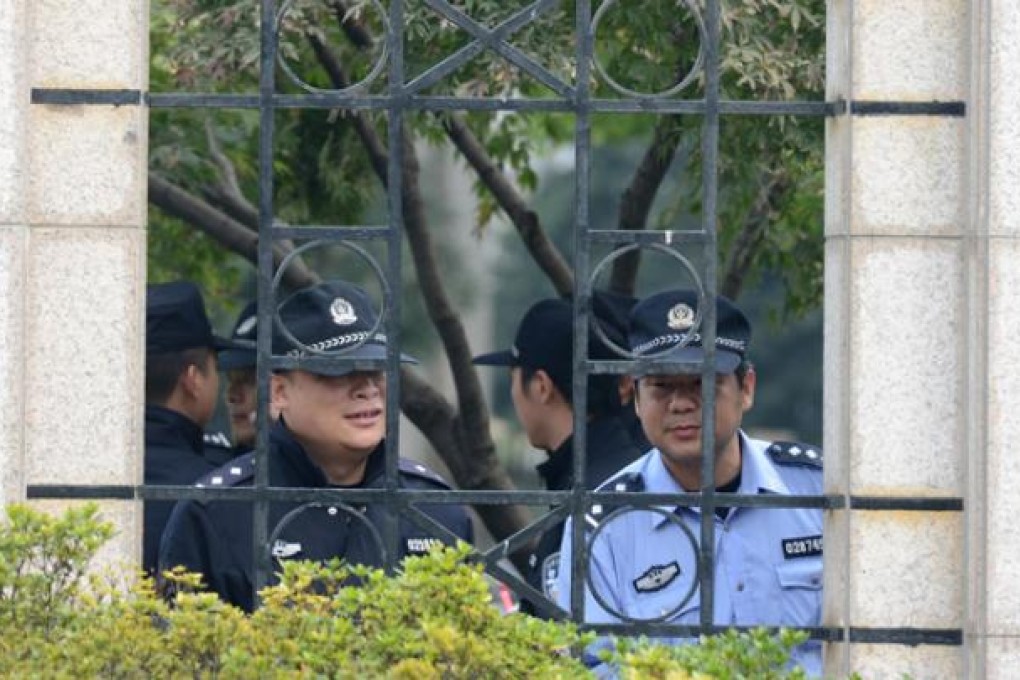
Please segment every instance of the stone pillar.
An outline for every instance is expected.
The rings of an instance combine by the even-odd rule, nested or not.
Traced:
[[[969,367],[973,350],[968,330],[975,312],[969,278],[973,224],[968,213],[970,120],[975,108],[968,103],[967,116],[927,115],[863,115],[847,112],[830,120],[827,131],[825,365],[826,491],[849,496],[952,498],[964,496],[967,485],[967,439],[971,424],[968,406]],[[845,627],[951,629],[964,627],[964,515],[958,512],[843,510],[829,513],[826,528],[826,625]],[[969,3],[964,0],[834,0],[828,4],[828,99],[849,101],[940,102],[968,100],[970,77]],[[962,677],[966,652],[955,645],[827,644],[825,673],[840,677],[857,670],[865,677]]]
[[[26,158],[24,142],[29,99],[26,75],[26,0],[0,0],[0,503],[6,503],[22,495],[24,399],[23,330],[24,268],[27,228],[24,195],[26,180]]]
[[[141,481],[147,134],[147,112],[142,106],[46,105],[30,103],[31,88],[121,89],[144,90],[147,84],[148,5],[144,0],[0,0],[0,310],[0,452],[6,502],[23,498],[27,484],[135,484]],[[110,556],[137,559],[140,541],[140,503],[104,503],[104,513],[121,531],[109,549]]]
[[[1003,679],[1015,677],[1020,664],[1020,459],[1014,447],[1020,439],[1020,116],[1016,113],[1020,95],[1020,5],[1006,0],[983,0],[975,3],[974,71],[972,135],[975,141],[971,211],[975,225],[972,251],[975,312],[973,322],[974,351],[970,367],[973,428],[969,438],[970,476],[968,491],[967,594],[968,675],[973,678]]]

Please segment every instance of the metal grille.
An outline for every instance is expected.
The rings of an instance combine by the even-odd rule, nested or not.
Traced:
[[[575,355],[574,363],[575,429],[574,487],[570,492],[416,491],[397,488],[399,384],[393,380],[387,396],[386,487],[360,490],[271,488],[268,477],[268,407],[260,399],[255,486],[226,489],[137,486],[29,486],[29,498],[183,499],[192,498],[246,500],[255,504],[256,589],[267,583],[270,573],[268,507],[275,500],[344,503],[381,502],[396,510],[379,536],[391,561],[397,553],[397,513],[444,538],[456,538],[414,507],[419,503],[508,504],[555,504],[555,509],[524,530],[476,556],[489,571],[532,599],[542,596],[498,562],[568,515],[573,518],[573,619],[583,620],[583,591],[589,551],[583,518],[594,503],[639,508],[698,505],[702,508],[698,554],[702,620],[695,626],[639,621],[593,627],[598,630],[659,635],[689,635],[714,631],[714,509],[718,506],[962,512],[962,499],[896,498],[833,495],[773,497],[719,493],[714,490],[714,455],[704,455],[701,493],[683,495],[586,491],[584,483],[586,388],[589,374],[655,369],[668,373],[677,367],[654,359],[586,360],[593,280],[609,260],[592,263],[592,250],[598,243],[614,247],[611,259],[635,249],[658,249],[684,261],[683,252],[701,252],[704,269],[693,273],[709,297],[716,293],[717,154],[721,118],[732,115],[855,116],[884,115],[964,116],[963,102],[815,101],[731,101],[720,99],[720,1],[706,0],[700,21],[704,98],[678,99],[679,87],[652,97],[634,93],[613,82],[595,58],[594,39],[599,19],[616,1],[606,0],[594,12],[590,0],[576,2],[576,80],[570,84],[515,49],[505,38],[557,3],[539,0],[492,29],[482,26],[444,0],[425,0],[430,8],[468,33],[473,40],[457,53],[408,81],[404,61],[405,7],[401,0],[374,6],[386,16],[385,56],[378,65],[388,76],[384,94],[368,94],[359,88],[331,91],[307,87],[302,94],[280,94],[277,85],[278,18],[283,9],[273,0],[261,0],[260,82],[258,95],[151,93],[121,90],[33,89],[33,104],[110,106],[141,105],[153,108],[255,109],[260,113],[258,292],[258,383],[260,394],[267,394],[272,369],[309,367],[319,361],[344,362],[345,358],[275,359],[269,350],[280,269],[274,270],[272,243],[281,239],[308,241],[311,248],[320,241],[384,241],[388,259],[376,267],[384,290],[385,330],[390,341],[385,362],[357,362],[358,368],[385,368],[390,376],[398,374],[401,298],[386,281],[399,281],[401,268],[404,117],[414,111],[479,111],[568,112],[575,120]],[[382,110],[388,116],[388,224],[361,228],[280,226],[275,221],[273,155],[275,140],[274,113],[293,108]],[[594,114],[679,114],[702,118],[702,218],[698,230],[633,232],[590,228],[591,122]],[[542,98],[429,96],[421,93],[484,50],[494,51],[549,88],[553,96]],[[831,641],[906,644],[963,644],[960,629],[822,627],[808,630],[813,638]],[[713,452],[715,381],[702,380],[704,452]],[[715,307],[707,305],[702,323],[706,356],[701,375],[711,377],[715,348]],[[593,75],[606,80],[623,98],[593,98],[589,83]],[[538,606],[552,616],[567,616],[552,605]]]

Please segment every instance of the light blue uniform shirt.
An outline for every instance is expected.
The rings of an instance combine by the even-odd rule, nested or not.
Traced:
[[[719,625],[779,625],[791,627],[820,626],[822,586],[822,511],[818,509],[730,508],[725,520],[715,516],[714,624]],[[591,549],[590,569],[592,585],[614,610],[635,619],[655,619],[675,609],[692,590],[697,572],[697,548],[677,524],[661,514],[645,510],[632,510],[606,524]],[[794,445],[775,445],[741,435],[742,464],[739,494],[819,495],[823,493],[821,454],[817,449]],[[601,490],[619,490],[619,480],[640,478],[647,493],[685,493],[664,465],[658,449],[652,449],[602,486]],[[570,611],[571,535],[569,523],[563,535],[557,593],[558,604]],[[810,641],[794,651],[794,660],[811,675],[821,674],[820,642]],[[689,600],[667,620],[670,624],[700,624],[700,599],[696,586]],[[620,622],[619,618],[600,606],[586,586],[585,619],[588,623]],[[700,510],[696,508],[663,508],[679,517],[700,542]]]

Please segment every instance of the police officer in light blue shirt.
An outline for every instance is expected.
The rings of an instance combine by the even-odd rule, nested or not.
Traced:
[[[590,582],[585,588],[585,620],[590,623],[619,622],[628,619],[697,625],[701,622],[696,561],[702,516],[698,507],[632,508],[611,509],[594,506],[589,516]],[[810,628],[821,624],[822,578],[822,513],[820,509],[718,508],[715,517],[714,621],[716,625],[774,625]],[[636,305],[630,315],[629,340],[633,353],[691,365],[691,372],[639,376],[634,404],[646,435],[654,448],[605,483],[601,490],[676,493],[696,492],[701,486],[702,438],[701,348],[697,292],[688,290],[672,290],[650,296]],[[740,430],[742,416],[753,404],[756,376],[745,356],[752,331],[747,318],[731,302],[721,296],[716,299],[717,337],[716,341],[715,482],[717,491],[753,495],[822,495],[821,449],[800,444],[754,440]],[[559,605],[570,609],[571,533],[568,525],[561,548]],[[794,660],[813,676],[821,673],[820,642],[810,641],[794,651]]]

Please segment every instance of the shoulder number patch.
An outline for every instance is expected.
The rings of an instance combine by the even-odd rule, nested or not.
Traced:
[[[681,571],[679,564],[675,561],[665,565],[655,565],[650,568],[643,574],[633,581],[636,592],[655,592],[661,590],[667,586],[680,575]]]
[[[406,552],[410,555],[423,555],[428,554],[431,550],[443,547],[443,543],[439,538],[419,537],[415,538],[406,538]]]

